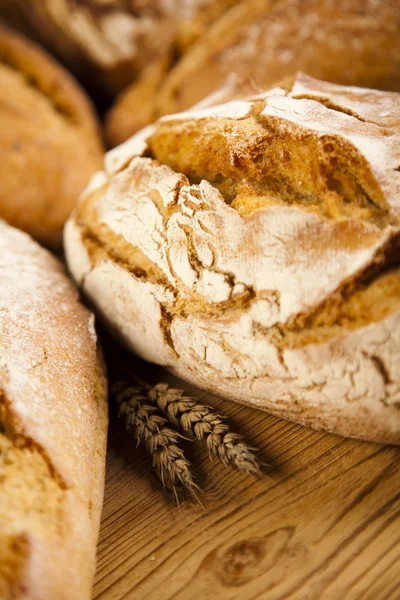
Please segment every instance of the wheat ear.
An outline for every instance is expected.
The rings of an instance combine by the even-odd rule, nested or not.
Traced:
[[[224,418],[207,405],[201,404],[194,398],[185,395],[182,390],[171,388],[165,383],[159,383],[148,391],[148,399],[157,406],[168,419],[173,426],[178,427],[193,438],[205,442],[210,453],[216,456],[225,464],[232,464],[241,471],[260,476],[261,469],[252,447],[248,445],[241,435],[230,431],[229,426],[224,422]]]
[[[176,491],[176,487],[183,486],[193,493],[198,489],[190,470],[190,464],[179,444],[180,434],[168,427],[168,421],[154,404],[149,404],[145,388],[138,386],[127,386],[123,384],[116,384],[111,390],[117,404],[119,416],[124,419],[126,427],[131,433],[136,441],[137,445],[142,444],[152,459],[153,467],[164,485]]]

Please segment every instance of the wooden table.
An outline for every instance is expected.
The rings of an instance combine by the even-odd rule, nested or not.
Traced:
[[[152,474],[148,457],[133,447],[121,424],[113,418],[110,432],[106,491],[98,554],[98,565],[93,598],[105,600],[281,600],[285,599],[331,600],[400,600],[400,449],[359,442],[311,430],[258,411],[227,402],[185,385],[186,389],[230,417],[229,422],[260,450],[262,460],[269,463],[268,478],[257,480],[215,462],[211,463],[205,450],[192,444],[190,457],[202,475],[204,508],[194,502],[186,502],[178,507],[170,494],[164,491]]]

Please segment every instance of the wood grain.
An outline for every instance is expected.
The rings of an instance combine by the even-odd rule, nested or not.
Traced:
[[[98,565],[93,598],[104,600],[257,600],[307,599],[400,600],[400,449],[350,440],[311,430],[258,411],[230,403],[177,381],[173,377],[163,375],[229,416],[230,424],[259,449],[262,460],[269,463],[268,478],[256,480],[210,460],[206,451],[193,443],[189,449],[189,456],[200,473],[204,493],[201,498],[204,507],[186,500],[179,508],[171,496],[163,490],[152,474],[148,457],[133,446],[114,416],[110,432],[106,491],[98,554]]]

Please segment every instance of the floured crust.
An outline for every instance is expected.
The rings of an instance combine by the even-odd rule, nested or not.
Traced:
[[[2,182],[0,192],[0,216],[13,225],[25,230],[46,245],[61,246],[63,226],[81,192],[87,184],[91,176],[101,165],[103,152],[94,112],[87,98],[70,76],[36,45],[0,25],[0,177]]]
[[[170,114],[185,110],[218,88],[232,71],[252,78],[264,87],[299,70],[318,78],[343,84],[395,91],[400,91],[400,40],[398,34],[400,27],[400,6],[397,0],[297,0],[246,0],[223,14],[169,72],[159,85],[157,92],[132,85],[110,111],[107,121],[108,140],[111,145],[121,143],[146,123],[142,119],[135,119],[138,101],[147,107],[150,122],[165,114]]]
[[[107,422],[106,383],[103,364],[96,337],[93,317],[79,302],[77,293],[58,262],[23,233],[12,228],[0,221],[0,333],[0,594],[1,598],[25,598],[33,600],[90,598],[95,565],[95,557],[104,486]]]
[[[65,239],[69,269],[104,319],[126,345],[146,359],[167,366],[183,378],[215,392],[306,424],[345,435],[400,444],[400,369],[398,365],[400,304],[400,229],[399,222],[400,148],[399,95],[330,84],[299,74],[294,79],[260,93],[215,106],[211,100],[206,107],[163,118],[106,156],[105,173],[91,186],[66,228]]]

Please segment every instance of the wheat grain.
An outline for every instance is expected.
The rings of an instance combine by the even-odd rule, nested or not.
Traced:
[[[179,444],[180,434],[169,427],[167,419],[163,416],[155,404],[149,404],[146,390],[140,386],[127,386],[123,382],[112,387],[112,393],[117,403],[119,416],[123,418],[127,428],[131,433],[137,444],[142,444],[152,458],[152,465],[164,486],[171,488],[176,492],[177,487],[183,486],[193,493],[198,489],[190,470],[190,464]]]
[[[252,447],[248,445],[241,435],[230,431],[229,426],[224,422],[224,418],[208,406],[200,403],[194,398],[185,395],[182,390],[171,388],[165,383],[160,383],[147,391],[147,397],[168,419],[173,426],[178,427],[193,438],[206,443],[210,453],[216,456],[225,464],[232,464],[241,471],[260,476],[261,469]]]

